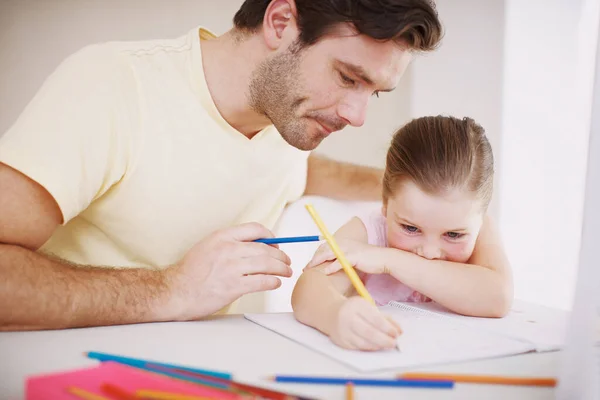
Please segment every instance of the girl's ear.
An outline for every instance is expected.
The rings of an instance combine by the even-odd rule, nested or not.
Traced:
[[[381,208],[382,215],[385,217],[387,216],[387,204],[388,203],[384,202]]]

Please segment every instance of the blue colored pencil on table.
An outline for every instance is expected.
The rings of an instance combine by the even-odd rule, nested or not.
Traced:
[[[324,239],[319,236],[296,236],[294,237],[287,237],[269,238],[265,238],[254,240],[257,242],[267,244],[275,244],[292,243],[307,242],[320,241]]]
[[[286,383],[311,384],[338,385],[344,385],[351,383],[357,386],[369,386],[392,387],[423,388],[436,389],[450,389],[454,387],[454,382],[449,380],[437,380],[395,379],[357,378],[333,377],[290,376],[274,376],[273,379],[275,382]]]
[[[224,372],[218,371],[194,368],[178,365],[162,363],[148,360],[126,357],[116,355],[97,352],[88,352],[84,354],[89,358],[97,360],[101,362],[110,361],[126,365],[143,370],[157,373],[174,378],[226,390],[237,389],[247,392],[251,392],[266,398],[275,398],[279,399],[284,398],[291,400],[315,400],[314,398],[294,395],[261,387],[256,387],[251,385],[234,382],[232,374]]]
[[[86,354],[88,358],[95,359],[102,362],[107,361],[112,361],[146,370],[153,369],[156,373],[156,367],[160,367],[170,369],[184,371],[221,379],[230,380],[232,379],[232,374],[224,372],[201,369],[157,362],[152,361],[121,356],[97,352],[88,352]]]

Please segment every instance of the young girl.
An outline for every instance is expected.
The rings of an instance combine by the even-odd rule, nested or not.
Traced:
[[[510,265],[500,243],[499,233],[486,213],[492,195],[493,179],[493,157],[491,148],[482,127],[469,118],[459,119],[451,117],[438,116],[415,119],[396,132],[388,151],[383,182],[383,205],[380,213],[353,218],[335,233],[335,238],[351,264],[356,268],[367,289],[379,306],[391,301],[412,302],[434,301],[460,314],[485,317],[503,317],[510,309],[513,293]],[[297,320],[327,334],[335,344],[348,349],[376,350],[394,347],[401,329],[375,307],[357,295],[351,283],[328,246],[324,244],[319,249],[296,284],[292,297],[292,306]]]

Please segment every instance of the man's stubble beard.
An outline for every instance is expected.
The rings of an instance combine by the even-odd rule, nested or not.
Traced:
[[[297,115],[297,111],[306,98],[300,95],[300,66],[302,54],[302,48],[297,44],[292,44],[284,53],[276,55],[264,61],[253,71],[247,94],[251,108],[255,111],[269,118],[284,140],[289,144],[301,150],[314,150],[322,140],[312,140],[308,135],[307,119]]]

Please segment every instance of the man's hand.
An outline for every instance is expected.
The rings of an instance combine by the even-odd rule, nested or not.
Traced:
[[[278,276],[289,278],[292,274],[289,257],[275,245],[252,242],[256,239],[274,237],[270,231],[258,223],[248,223],[215,232],[194,246],[178,264],[166,271],[169,275],[172,297],[169,303],[169,314],[174,315],[177,320],[197,319],[210,315],[233,302],[244,294],[275,289],[282,285]]]

